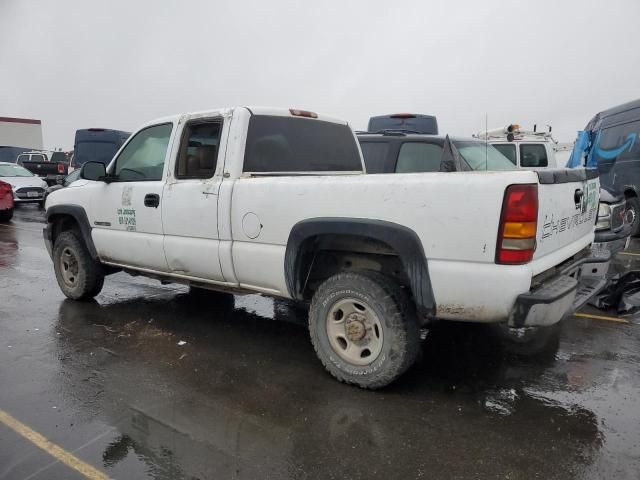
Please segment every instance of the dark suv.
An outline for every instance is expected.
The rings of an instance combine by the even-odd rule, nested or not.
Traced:
[[[366,166],[367,173],[405,173],[450,171],[443,166],[448,141],[453,154],[461,157],[464,169],[469,170],[513,170],[517,168],[494,147],[480,140],[432,135],[407,133],[395,130],[380,133],[361,132],[357,134]]]

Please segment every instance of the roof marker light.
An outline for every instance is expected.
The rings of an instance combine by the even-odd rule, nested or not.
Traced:
[[[314,119],[318,118],[318,117],[317,113],[309,111],[296,109],[289,109],[291,115],[296,116],[308,118],[314,118]]]

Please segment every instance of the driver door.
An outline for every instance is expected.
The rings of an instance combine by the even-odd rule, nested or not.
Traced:
[[[130,139],[110,166],[109,175],[113,181],[109,183],[101,183],[97,188],[93,197],[92,237],[98,253],[102,261],[115,264],[137,267],[164,272],[168,270],[163,248],[162,209],[162,196],[169,145],[173,138],[173,123],[164,123],[151,126],[139,131]]]

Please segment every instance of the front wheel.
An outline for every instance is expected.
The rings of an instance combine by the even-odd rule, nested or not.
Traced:
[[[626,199],[626,212],[627,221],[631,226],[631,236],[635,237],[640,234],[640,200],[636,197],[631,197]]]
[[[103,287],[104,279],[104,274],[101,264],[92,258],[83,241],[79,239],[74,231],[63,231],[55,240],[53,252],[54,269],[57,281],[63,293],[69,298],[76,300],[83,300],[90,299],[98,295]]]
[[[331,277],[322,283],[314,295],[309,314],[309,326],[312,343],[318,356],[327,370],[338,380],[369,389],[381,388],[393,382],[413,364],[419,351],[419,328],[414,308],[405,292],[394,280],[375,272],[344,272]]]

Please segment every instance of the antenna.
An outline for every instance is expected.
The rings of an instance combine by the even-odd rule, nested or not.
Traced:
[[[485,113],[485,130],[487,134],[485,134],[485,171],[487,171],[488,170],[488,113]]]

